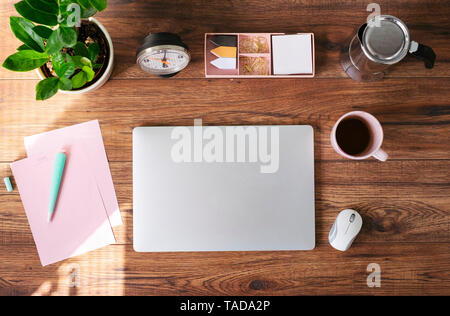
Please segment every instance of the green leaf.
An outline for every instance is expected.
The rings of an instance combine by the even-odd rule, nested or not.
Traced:
[[[51,35],[53,31],[53,30],[47,27],[42,25],[38,25],[33,28],[33,31],[38,34],[41,38],[48,39]]]
[[[58,24],[57,16],[53,14],[44,13],[44,12],[36,10],[32,7],[24,0],[19,2],[14,5],[19,14],[25,18],[33,22],[49,26],[54,26]]]
[[[59,81],[59,89],[67,91],[72,90],[72,80],[65,78],[60,78]]]
[[[82,16],[82,12],[83,8],[74,0],[60,0],[60,13],[61,13],[59,18],[60,24],[60,26],[71,27],[79,26],[81,22],[80,19]]]
[[[51,77],[40,81],[36,87],[36,100],[45,100],[50,98],[55,95],[58,91],[59,82],[59,78],[55,77]]]
[[[70,63],[74,63],[72,56],[70,56],[70,55],[66,53],[63,55],[66,62]]]
[[[49,59],[49,56],[45,53],[41,53],[31,50],[22,50],[8,57],[3,64],[4,68],[14,71],[23,72],[29,71],[40,67],[46,63]]]
[[[76,69],[75,64],[71,63],[66,63],[62,65],[58,72],[55,71],[60,78],[70,78],[74,73]]]
[[[58,52],[60,52],[64,45],[60,38],[59,29],[58,29],[54,31],[53,32],[47,42],[46,51],[48,55],[52,55]]]
[[[46,50],[48,54],[52,55],[58,52],[63,48],[73,47],[76,43],[77,37],[77,33],[75,28],[71,28],[65,27],[60,26],[58,29],[54,30],[49,38],[47,43]]]
[[[59,52],[52,56],[52,64],[55,71],[59,78],[70,78],[74,73],[76,69],[76,68],[75,64],[71,61],[72,62],[66,62],[63,55],[63,54],[59,53]]]
[[[81,42],[77,42],[73,48],[74,50],[75,55],[81,56],[84,57],[89,58],[90,56],[88,49],[87,49],[85,44]]]
[[[90,60],[94,63],[99,55],[100,47],[98,43],[92,43],[88,48],[89,56]]]
[[[77,33],[75,27],[60,27],[59,30],[58,28],[59,32],[60,39],[65,47],[72,47],[76,45],[77,41],[78,34]]]
[[[92,6],[93,7],[98,11],[102,11],[102,10],[106,9],[107,5],[107,0],[89,0],[89,2]]]
[[[75,2],[79,4],[81,9],[80,16],[82,18],[87,18],[92,16],[96,14],[97,12],[98,11],[94,8],[92,6],[89,2],[89,0],[64,0],[66,1],[70,1],[71,3]],[[66,9],[63,10],[67,10],[67,6],[66,5]]]
[[[94,16],[97,12],[97,10],[93,8],[86,9],[82,8],[81,13],[81,18],[88,18]]]
[[[56,15],[58,15],[59,11],[59,9],[57,3],[54,3],[42,0],[25,0],[31,7],[42,12],[51,14]]]
[[[93,65],[93,69],[100,69],[103,65],[104,64],[100,64],[96,63],[94,64]]]
[[[82,8],[87,9],[91,8],[92,7],[90,3],[89,4],[89,0],[76,0],[76,1]]]
[[[78,89],[84,86],[87,82],[87,77],[85,72],[84,71],[80,71],[79,73],[72,78],[72,88],[74,89]]]
[[[61,53],[58,52],[52,56],[52,62],[53,68],[60,79],[61,78],[70,78],[75,72],[76,68],[75,64],[72,60],[69,55],[64,53],[65,54]]]
[[[58,53],[53,54],[51,58],[52,64],[55,69],[58,68],[60,68],[65,62],[66,64],[65,56],[66,55],[60,52],[56,52]]]
[[[91,62],[88,58],[80,56],[72,56],[72,59],[76,66],[80,69],[81,69],[85,66],[93,67]]]
[[[24,44],[22,45],[17,48],[17,51],[30,50],[32,49],[25,44]]]
[[[44,52],[45,48],[43,40],[33,29],[34,28],[34,24],[21,17],[10,17],[10,26],[12,31],[15,36],[30,48],[39,52]]]
[[[59,51],[63,48],[73,47],[76,43],[77,37],[77,33],[75,28],[61,27],[55,30],[49,38],[47,44],[46,51],[50,54],[54,54]]]
[[[84,66],[82,69],[83,72],[85,72],[88,83],[89,82],[93,80],[95,76],[95,72],[92,70],[93,69],[87,66]]]

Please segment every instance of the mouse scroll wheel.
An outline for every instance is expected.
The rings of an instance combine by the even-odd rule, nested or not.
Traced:
[[[352,214],[349,220],[350,224],[351,223],[353,222],[355,218],[355,214]]]

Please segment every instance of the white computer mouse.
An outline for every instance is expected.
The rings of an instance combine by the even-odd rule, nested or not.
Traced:
[[[345,251],[349,249],[353,242],[356,237],[360,231],[362,226],[362,218],[359,213],[354,210],[350,209],[345,209],[339,213],[333,225],[329,234],[329,241],[332,247],[336,249],[341,251]]]

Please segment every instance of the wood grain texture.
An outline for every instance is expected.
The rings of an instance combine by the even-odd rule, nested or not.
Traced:
[[[115,245],[68,260],[59,265],[53,265],[45,269],[39,268],[39,261],[33,246],[15,247],[0,245],[0,251],[4,254],[0,271],[0,294],[11,295],[68,295],[102,295],[106,294],[127,295],[168,295],[176,293],[182,295],[288,295],[294,293],[300,295],[312,295],[336,293],[354,295],[358,294],[373,295],[393,294],[398,295],[407,295],[411,293],[419,293],[423,295],[441,295],[450,292],[450,256],[447,244],[432,243],[434,244],[395,244],[388,247],[381,244],[368,245],[358,244],[343,254],[332,250],[329,245],[323,245],[310,252],[287,251],[283,252],[168,253],[148,254],[134,253],[131,246]],[[382,273],[381,288],[370,288],[366,286],[367,273],[366,268],[371,263],[379,263]],[[78,271],[79,285],[74,289],[69,288],[72,270]],[[15,271],[21,271],[20,277]]]
[[[352,110],[368,111],[377,117],[383,125],[385,133],[384,148],[393,159],[449,159],[450,137],[450,110],[447,97],[450,86],[450,78],[435,78],[424,80],[420,78],[397,78],[366,85],[351,80],[335,79],[301,80],[229,80],[225,79],[165,80],[141,80],[139,85],[133,80],[111,80],[99,91],[93,99],[92,95],[72,96],[59,95],[45,102],[39,103],[33,102],[35,81],[1,80],[0,85],[3,97],[0,107],[6,120],[2,127],[6,140],[0,144],[0,161],[11,161],[24,155],[23,146],[13,146],[24,142],[22,137],[93,119],[99,119],[110,160],[130,161],[132,147],[131,136],[133,127],[147,125],[193,125],[194,118],[202,118],[204,125],[286,124],[311,124],[315,129],[316,159],[340,159],[331,147],[329,140],[331,128],[341,115]],[[23,129],[23,123],[31,120],[32,124]],[[111,104],[111,95],[115,100]]]
[[[11,175],[8,163],[26,157],[22,137],[99,118],[124,225],[114,229],[118,244],[44,268],[40,264],[29,226],[17,190],[11,193],[0,191],[0,295],[295,295],[318,294],[419,295],[450,295],[450,79],[448,30],[450,26],[448,1],[414,0],[378,1],[383,14],[392,14],[405,21],[414,40],[433,47],[438,57],[434,69],[426,70],[421,62],[409,57],[390,69],[386,79],[380,82],[363,84],[347,79],[338,62],[339,54],[346,40],[366,18],[365,2],[350,0],[340,1],[322,0],[232,1],[170,0],[165,1],[133,0],[108,0],[109,8],[97,16],[112,35],[115,48],[116,66],[111,80],[97,92],[80,96],[58,95],[44,103],[34,101],[35,73],[14,73],[0,68],[0,178]],[[132,129],[137,126],[192,125],[195,118],[202,118],[204,125],[311,124],[315,133],[316,220],[317,248],[311,252],[137,253],[132,250]],[[314,79],[267,79],[251,80],[203,79],[203,36],[205,32],[302,32],[315,32],[317,73]],[[352,110],[362,110],[374,114],[382,124],[385,133],[383,147],[391,157],[385,164],[371,159],[359,162],[346,160],[337,155],[330,146],[329,135],[334,122],[343,114]],[[150,32],[176,31],[190,47],[193,59],[188,68],[175,78],[164,80],[146,75],[135,64],[135,52],[142,38]],[[327,235],[339,210],[353,207],[362,213],[364,223],[362,231],[348,252],[337,252],[328,245]],[[0,4],[0,25],[3,37],[0,43],[0,62],[20,44],[9,31],[9,15],[16,15],[13,5],[17,0],[2,0]],[[369,288],[366,284],[368,263],[379,263],[382,271],[381,288]]]

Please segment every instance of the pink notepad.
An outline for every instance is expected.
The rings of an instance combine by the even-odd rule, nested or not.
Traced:
[[[36,156],[18,161],[11,164],[11,168],[26,212],[42,265],[44,266],[114,243],[115,241],[110,222],[96,181],[92,175],[86,157],[82,157],[81,145],[73,145],[72,148],[78,147],[75,155],[69,150],[63,177],[55,210],[52,221],[48,224],[48,207],[53,169],[54,153],[43,156]]]
[[[106,154],[99,124],[97,120],[87,122],[28,137],[24,140],[27,153],[29,157],[44,155],[60,150],[61,147],[69,147],[75,143],[82,143],[94,177],[98,184],[99,190],[112,226],[114,227],[122,224],[121,216]]]

